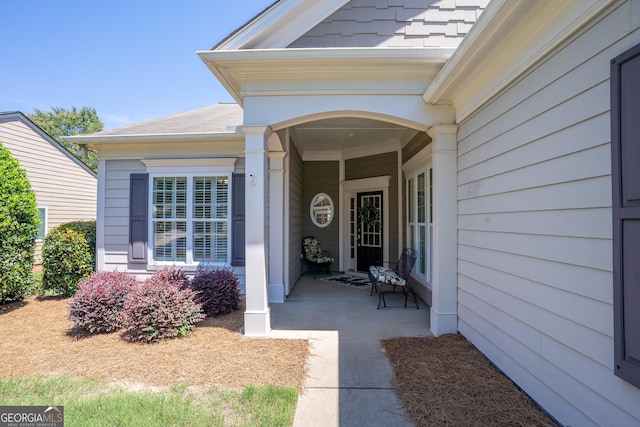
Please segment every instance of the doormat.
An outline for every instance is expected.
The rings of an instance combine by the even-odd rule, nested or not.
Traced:
[[[326,277],[319,279],[321,280],[343,285],[360,288],[370,287],[371,283],[368,277],[359,277],[347,275],[333,275],[335,276]]]

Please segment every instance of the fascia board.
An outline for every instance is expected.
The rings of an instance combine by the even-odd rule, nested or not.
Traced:
[[[232,133],[210,132],[202,133],[182,133],[160,134],[102,135],[79,135],[71,137],[64,137],[65,140],[78,144],[90,146],[90,147],[101,144],[120,144],[150,142],[189,142],[219,140],[244,140],[244,134],[237,132]]]
[[[493,0],[448,62],[441,70],[423,96],[425,102],[436,104],[454,104],[456,111],[456,120],[460,122],[470,115],[492,97],[513,82],[534,64],[570,37],[616,0],[564,0],[560,2],[542,2],[538,3],[516,2],[509,0]],[[527,22],[526,28],[519,33],[516,41],[512,34],[508,37],[507,35],[518,23],[521,16],[526,16]],[[517,49],[512,45],[517,43]]]
[[[215,47],[215,50],[227,50],[277,48],[284,48],[296,40],[348,2],[350,0],[280,0],[256,18],[238,30],[232,35]]]
[[[262,76],[286,75],[290,76],[300,73],[308,75],[316,73],[319,78],[329,71],[336,75],[351,75],[357,70],[362,73],[362,63],[367,65],[363,68],[369,73],[378,72],[388,73],[391,67],[394,71],[394,75],[412,73],[416,76],[426,76],[431,70],[434,76],[454,52],[453,48],[309,48],[307,49],[263,49],[220,51],[202,51],[196,52],[200,58],[238,103],[243,107],[242,79],[255,78]]]
[[[277,49],[255,50],[215,51],[201,51],[197,52],[201,59],[223,83],[228,85],[234,89],[239,89],[240,76],[249,76],[272,75],[279,72],[311,72],[321,66],[325,69],[344,70],[348,73],[349,67],[366,64],[369,70],[375,70],[376,66],[385,67],[396,65],[398,74],[404,72],[402,66],[412,64],[418,67],[426,67],[431,66],[439,68],[443,66],[456,49],[450,48],[313,48],[309,49]]]

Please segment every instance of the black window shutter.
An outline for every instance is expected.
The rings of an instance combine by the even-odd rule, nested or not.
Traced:
[[[128,260],[132,263],[147,263],[148,234],[148,206],[149,174],[131,174],[130,179],[130,202],[129,225],[129,243]]]
[[[612,200],[613,208],[613,249],[615,374],[634,385],[640,387],[640,264],[639,260],[640,254],[640,44],[611,61],[612,182],[613,190]]]
[[[232,266],[245,266],[245,174],[233,174],[232,179],[232,228]]]

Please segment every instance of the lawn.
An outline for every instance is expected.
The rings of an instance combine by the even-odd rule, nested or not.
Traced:
[[[24,301],[0,306],[0,337],[11,337],[0,341],[0,405],[60,405],[65,407],[65,425],[252,425],[287,426],[292,424],[298,394],[303,388],[309,351],[307,340],[250,339],[238,332],[242,326],[244,307],[230,314],[204,320],[189,337],[151,344],[129,343],[122,340],[119,333],[92,335],[74,328],[68,317],[67,300],[49,297],[45,298],[32,297]]]

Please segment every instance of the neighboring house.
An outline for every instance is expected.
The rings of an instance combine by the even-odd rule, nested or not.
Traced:
[[[412,276],[413,286],[430,306],[430,327],[435,335],[459,331],[563,425],[640,426],[640,294],[638,204],[640,119],[640,0],[491,1],[459,0],[281,0],[209,51],[199,52],[201,58],[242,107],[223,105],[74,139],[100,150],[98,229],[99,267],[147,274],[160,266],[174,264],[193,269],[202,262],[236,266],[246,286],[245,334],[264,337],[270,330],[269,303],[283,302],[301,274],[300,245],[303,236],[314,235],[336,256],[336,270],[365,270],[374,259],[396,260],[405,245],[418,249],[420,255]],[[381,227],[359,228],[358,207],[369,202],[381,208]],[[311,205],[318,192],[330,197],[332,204]],[[244,231],[245,252],[238,248]],[[204,115],[203,127],[192,122]]]
[[[96,218],[96,206],[97,178],[96,174],[23,114],[19,112],[0,112],[0,141],[20,163],[24,169],[35,193],[40,214],[41,227],[38,234],[35,257],[35,263],[40,265],[42,242],[48,231],[63,223],[80,220],[91,220]]]

